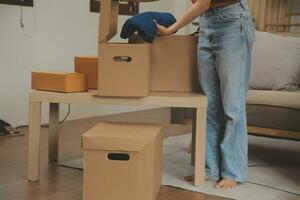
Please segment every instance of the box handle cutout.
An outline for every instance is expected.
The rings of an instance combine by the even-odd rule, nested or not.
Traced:
[[[113,57],[113,60],[116,62],[131,62],[132,60],[132,58],[128,56],[117,56]]]
[[[130,158],[129,154],[123,153],[109,153],[108,152],[107,157],[109,160],[118,161],[128,161]]]

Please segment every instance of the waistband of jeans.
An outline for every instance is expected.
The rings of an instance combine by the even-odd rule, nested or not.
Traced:
[[[207,16],[216,15],[218,12],[240,7],[240,8],[245,9],[247,8],[247,4],[245,0],[242,0],[238,2],[227,6],[222,7],[212,8],[203,13],[202,16]]]

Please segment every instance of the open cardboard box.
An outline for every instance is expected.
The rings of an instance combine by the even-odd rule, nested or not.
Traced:
[[[197,68],[197,37],[190,35],[176,35],[156,37],[152,44],[144,42],[141,38],[134,36],[131,38],[129,44],[107,43],[117,32],[118,10],[119,2],[114,0],[102,0],[99,31],[99,66],[98,96],[126,97],[144,97],[149,95],[150,91],[183,92],[190,92],[199,91],[198,75]]]
[[[151,52],[151,44],[146,43],[142,44],[114,43],[109,43],[109,40],[116,35],[117,31],[118,18],[119,2],[118,0],[102,0],[101,3],[100,17],[99,34],[99,48],[98,55],[99,53],[98,72],[98,96],[119,97],[144,97],[149,95],[150,91],[150,83],[149,76],[150,78]],[[141,0],[144,1],[152,1],[150,0]]]
[[[171,35],[167,36],[157,36],[152,44],[151,59],[151,72],[150,83],[151,91],[183,92],[195,92],[200,90],[198,79],[197,58],[197,46],[198,40],[196,36],[192,35]],[[139,35],[133,35],[130,39],[130,43],[137,44],[141,44],[145,43]]]
[[[151,60],[151,87],[150,85],[152,91],[160,91],[183,92],[192,92],[199,91],[198,75],[197,64],[197,37],[190,35],[172,35],[168,36],[160,36],[156,37],[152,45]]]
[[[109,41],[111,39],[117,34],[118,20],[119,4],[119,0],[101,0],[100,20],[99,31],[99,35],[98,42],[101,43],[105,43]],[[126,0],[129,2],[150,2],[157,1],[159,0]]]
[[[98,96],[119,97],[144,97],[149,95],[150,91],[150,80],[151,50],[151,44],[136,44],[114,43],[99,43],[99,61],[98,84]]]

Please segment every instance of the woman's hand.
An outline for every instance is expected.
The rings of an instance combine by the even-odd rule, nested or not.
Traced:
[[[177,31],[181,28],[185,26],[190,23],[198,17],[204,12],[208,10],[210,7],[211,0],[190,0],[194,3],[193,4],[180,19],[171,26],[167,28],[157,24],[158,32],[157,34],[160,35],[169,35],[176,32]]]
[[[172,26],[168,27],[168,28],[161,25],[157,24],[157,28],[158,30],[157,34],[160,35],[169,35],[175,32],[177,31],[175,30],[176,31],[172,30]]]

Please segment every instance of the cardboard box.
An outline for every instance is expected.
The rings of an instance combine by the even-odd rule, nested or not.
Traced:
[[[197,58],[197,46],[198,40],[195,36],[189,35],[172,35],[168,36],[162,36],[156,37],[152,44],[151,61],[151,91],[185,92],[189,92],[200,91],[198,79]],[[135,35],[130,38],[130,43],[145,43],[139,36]]]
[[[118,19],[119,5],[119,1],[113,0],[101,0],[99,27],[99,35],[98,42],[101,43],[105,43],[107,42],[117,34]]]
[[[76,56],[74,59],[75,72],[82,73],[87,75],[87,80],[88,88],[91,89],[98,89],[98,56]]]
[[[137,200],[155,200],[158,194],[161,182],[162,162],[162,125],[119,123],[100,123],[82,135],[82,141],[84,152],[84,180],[83,199],[86,200]]]
[[[98,42],[101,43],[105,43],[107,42],[117,34],[118,21],[119,7],[119,1],[117,0],[101,0],[100,15],[99,31]],[[126,1],[133,2],[148,2],[159,1],[157,0],[128,0]]]
[[[151,44],[133,44],[111,43],[99,43],[99,57],[98,80],[98,96],[117,97],[144,97],[149,95],[150,91],[150,82],[151,48]]]
[[[32,72],[32,89],[43,90],[47,91],[62,92],[70,93],[71,92],[83,92],[88,90],[87,85],[87,79],[85,74],[76,73],[54,72]]]

